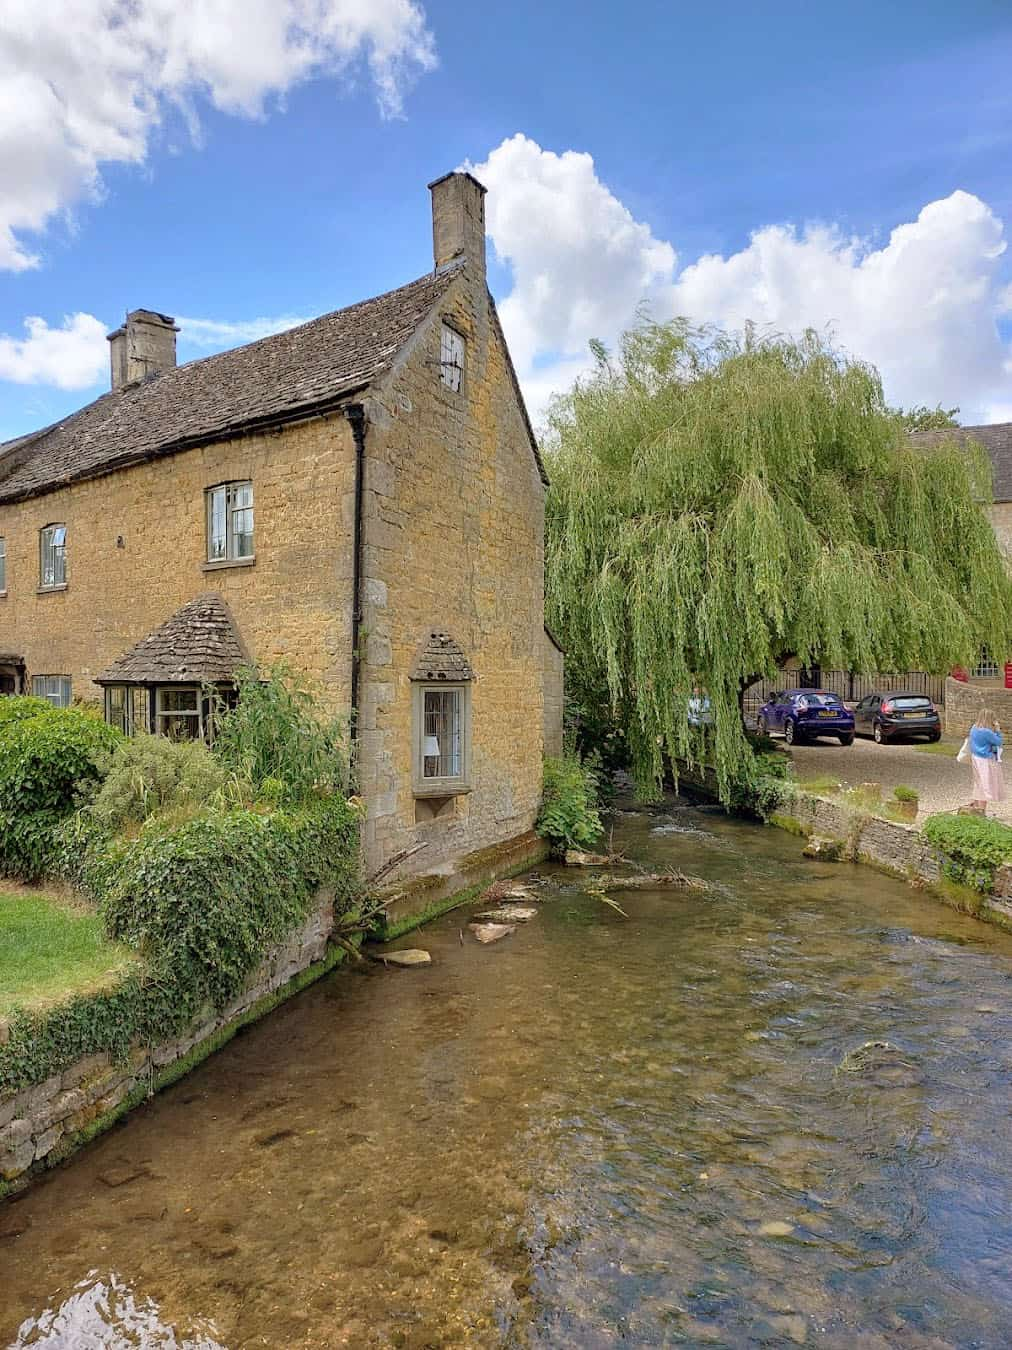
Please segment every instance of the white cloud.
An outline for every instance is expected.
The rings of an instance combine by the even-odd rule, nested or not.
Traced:
[[[308,322],[309,317],[290,315],[273,317],[261,317],[243,321],[214,320],[180,317],[176,321],[181,330],[179,337],[180,343],[188,343],[201,348],[222,349],[251,342]]]
[[[403,93],[417,74],[435,66],[435,47],[418,0],[202,0],[199,5],[157,0],[4,0],[0,37],[0,268],[22,270],[39,265],[38,251],[22,236],[41,230],[54,215],[101,191],[101,165],[144,162],[152,134],[169,110],[179,110],[195,130],[198,106],[204,101],[229,114],[257,117],[298,83],[315,76],[354,78],[357,67],[366,67],[383,117],[400,115]]]
[[[91,387],[108,374],[109,360],[106,325],[90,314],[78,313],[64,317],[63,326],[50,328],[44,318],[33,316],[25,320],[26,338],[15,338],[0,334],[0,379],[22,384],[48,384],[67,391]]]
[[[557,155],[520,134],[502,142],[474,172],[488,186],[488,230],[498,257],[512,268],[513,288],[499,309],[535,417],[543,410],[552,389],[563,389],[590,362],[584,354],[592,336],[611,344],[630,323],[643,300],[658,320],[682,313],[694,321],[739,327],[748,320],[783,332],[830,328],[842,347],[880,368],[889,400],[899,404],[960,405],[965,422],[1008,408],[1012,379],[1012,353],[998,333],[996,318],[1012,310],[1012,291],[1003,274],[1004,225],[982,201],[963,190],[925,206],[914,221],[897,225],[882,246],[845,236],[832,225],[768,225],[756,231],[745,248],[726,257],[708,255],[677,271],[675,249],[633,216],[598,177],[591,156],[570,151]]]

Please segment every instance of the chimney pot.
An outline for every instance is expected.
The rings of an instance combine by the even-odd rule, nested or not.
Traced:
[[[176,334],[179,330],[172,317],[148,310],[139,309],[127,313],[124,325],[109,334],[111,370],[111,388],[115,390],[154,374],[176,367]]]
[[[457,171],[447,174],[428,185],[431,194],[434,262],[437,270],[462,257],[477,274],[484,278],[486,267],[484,199],[486,188],[469,173]]]

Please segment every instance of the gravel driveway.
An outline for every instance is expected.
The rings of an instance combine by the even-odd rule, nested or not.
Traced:
[[[884,799],[890,797],[893,788],[902,784],[916,789],[920,795],[919,819],[936,812],[953,810],[971,799],[971,767],[956,761],[957,744],[940,743],[937,749],[947,748],[948,754],[924,752],[921,742],[878,745],[870,739],[858,737],[850,748],[828,740],[792,748],[795,771],[799,781],[829,774],[849,787],[871,781],[882,785]],[[1012,825],[1012,754],[1012,749],[1006,753],[1004,768],[1008,797],[1006,801],[989,807],[987,813]]]

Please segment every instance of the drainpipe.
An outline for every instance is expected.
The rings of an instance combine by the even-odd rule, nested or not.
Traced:
[[[358,723],[361,661],[359,647],[363,608],[362,546],[365,457],[365,410],[361,403],[346,405],[344,413],[351,426],[355,448],[355,470],[353,542],[353,607],[351,693],[351,735],[353,752],[358,739]]]

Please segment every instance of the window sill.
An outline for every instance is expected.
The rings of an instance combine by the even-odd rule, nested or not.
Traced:
[[[0,599],[3,599],[7,598],[8,592],[5,588],[4,590],[0,590]]]
[[[36,594],[40,595],[59,592],[65,592],[68,588],[68,583],[48,586],[39,586],[36,590]]]
[[[413,795],[416,799],[438,797],[456,797],[470,794],[472,790],[471,785],[455,780],[432,780],[423,784],[416,783],[413,788]]]
[[[247,558],[215,560],[205,562],[202,566],[202,571],[207,572],[236,568],[250,567],[256,562],[255,555]]]

